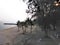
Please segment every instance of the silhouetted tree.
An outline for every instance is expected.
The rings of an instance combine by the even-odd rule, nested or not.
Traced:
[[[54,12],[57,11],[54,9],[56,9],[54,5],[53,7],[53,2],[56,0],[28,0],[27,4],[28,6],[27,12],[31,14],[32,15],[37,17],[36,22],[39,26],[41,25],[43,27],[46,34],[47,36],[48,34],[48,29],[52,28],[49,26],[52,25],[55,31],[56,18],[57,19],[53,13]],[[54,11],[54,10],[55,10],[56,11]]]
[[[20,21],[18,19],[17,23],[18,31],[21,30],[19,29],[21,25],[20,26]]]
[[[26,21],[24,22],[20,22],[18,19],[16,26],[17,24],[18,30],[19,32],[20,29],[18,28],[22,27],[23,33],[23,35],[26,31],[26,27],[27,27]]]
[[[26,33],[26,29],[27,25],[26,26],[26,21],[24,22],[20,22],[21,27],[22,25],[23,34]]]
[[[32,31],[32,26],[34,25],[31,19],[27,18],[26,23],[28,26],[31,26],[31,33]]]

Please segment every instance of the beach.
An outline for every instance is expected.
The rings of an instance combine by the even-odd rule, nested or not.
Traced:
[[[51,31],[49,34],[49,37],[45,38],[44,36],[45,36],[44,30],[43,32],[40,27],[36,26],[38,27],[34,26],[32,30],[32,33],[30,33],[31,29],[29,28],[31,27],[27,28],[27,30],[25,34],[22,34],[23,31],[20,27],[20,31],[18,33],[18,28],[16,27],[14,27],[3,30],[0,31],[0,45],[59,45],[60,43],[60,39],[55,37],[52,35],[54,32],[55,31]],[[60,27],[59,28],[60,30]],[[58,31],[58,28],[57,29]]]
[[[17,35],[17,34],[21,33],[19,32],[18,31],[17,27],[12,27],[4,30],[0,30],[0,44],[6,45],[4,44],[8,43],[12,45],[12,42]]]

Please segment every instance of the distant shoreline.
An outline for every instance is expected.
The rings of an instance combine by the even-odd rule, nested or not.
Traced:
[[[7,30],[17,27],[15,26],[13,27],[9,27],[5,29],[0,30],[1,31]]]

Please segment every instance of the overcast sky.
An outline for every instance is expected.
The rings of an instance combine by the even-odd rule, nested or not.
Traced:
[[[25,11],[27,7],[27,5],[20,0],[21,1],[17,0],[0,0],[0,21],[9,22],[16,22],[18,20],[24,21],[27,17],[27,13],[26,15]]]

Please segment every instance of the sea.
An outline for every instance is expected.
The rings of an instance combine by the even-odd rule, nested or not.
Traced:
[[[4,23],[0,22],[0,30],[8,29],[9,28],[17,26],[15,25],[4,25]]]

